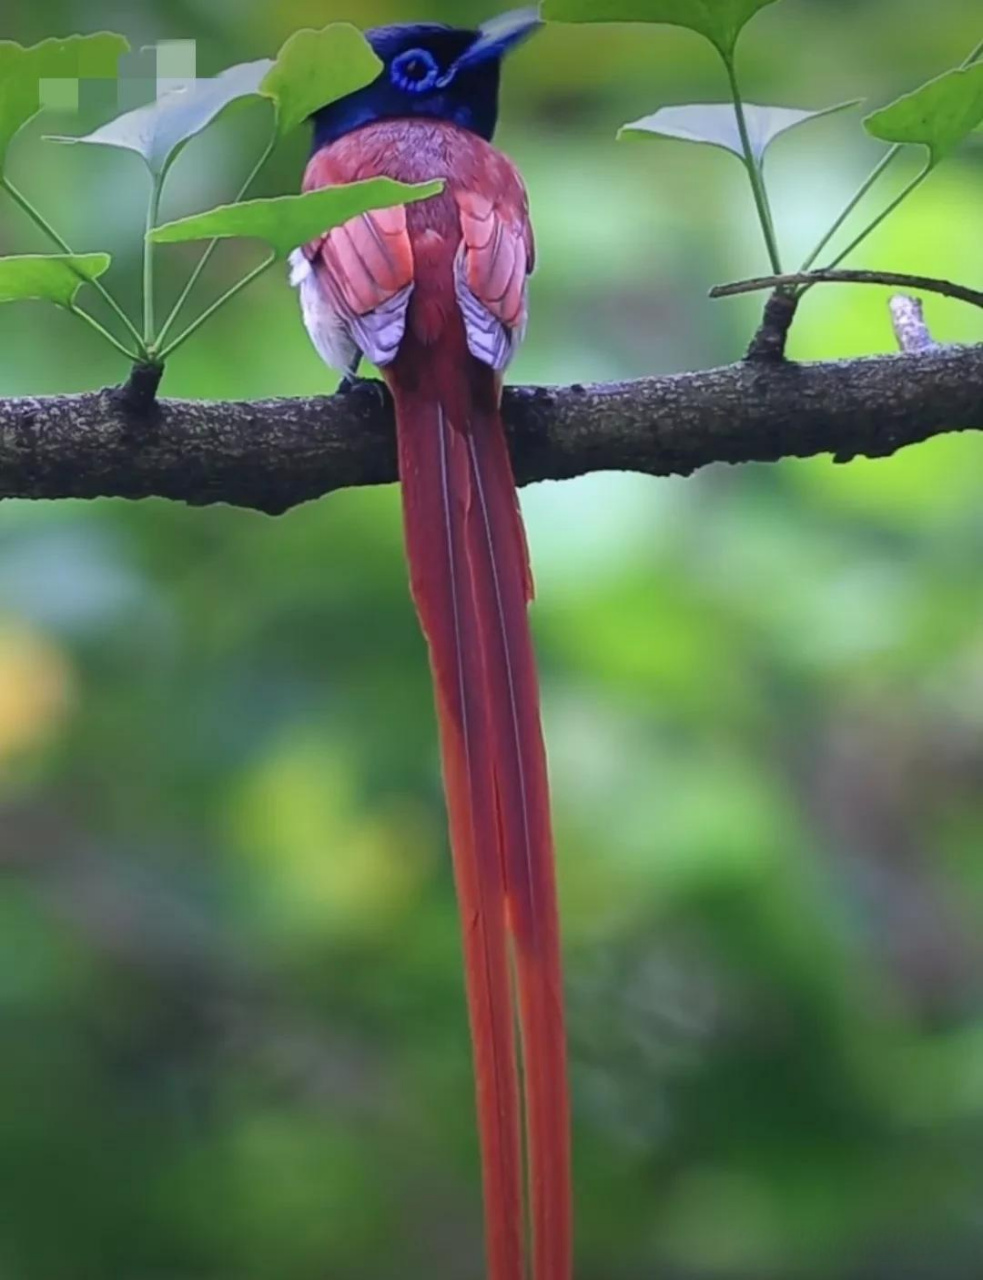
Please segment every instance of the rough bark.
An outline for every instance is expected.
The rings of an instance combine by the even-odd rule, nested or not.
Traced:
[[[505,393],[504,410],[518,482],[567,478],[605,469],[682,476],[711,463],[765,462],[830,453],[840,462],[858,455],[880,457],[941,432],[983,428],[983,346],[935,347],[896,355],[808,364],[760,358],[706,371],[595,386],[512,388]],[[361,387],[346,396],[242,402],[159,400],[139,377],[126,387],[76,395],[0,400],[0,496],[38,499],[160,496],[196,505],[223,502],[276,514],[341,487],[385,483],[397,478],[391,409],[378,386]]]

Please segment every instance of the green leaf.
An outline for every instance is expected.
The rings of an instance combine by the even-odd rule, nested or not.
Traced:
[[[717,104],[698,104],[664,107],[653,114],[626,125],[619,132],[618,139],[665,137],[715,146],[727,150],[743,160],[744,154],[735,109],[732,103]],[[804,122],[857,106],[860,100],[853,100],[815,111],[778,107],[743,104],[754,158],[760,164],[768,147],[777,137]]]
[[[726,60],[731,57],[741,30],[758,11],[777,0],[544,0],[543,15],[548,20],[575,22],[641,22],[681,26],[697,32],[714,44]]]
[[[78,291],[85,283],[95,280],[107,271],[111,263],[111,257],[103,252],[77,255],[25,255],[0,258],[0,303],[31,299],[47,300],[66,308],[71,306]]]
[[[161,179],[184,145],[208,126],[231,104],[243,98],[259,95],[261,84],[273,64],[268,58],[234,66],[214,78],[197,80],[186,86],[168,92],[152,103],[124,114],[84,137],[55,137],[53,141],[103,145],[132,151],[140,155],[156,178]]]
[[[350,219],[369,210],[422,200],[438,193],[443,188],[441,181],[407,186],[384,177],[326,188],[304,194],[253,200],[224,206],[159,226],[149,237],[160,244],[193,240],[236,237],[261,239],[270,245],[279,257],[286,258],[291,251]]]
[[[10,41],[0,41],[0,173],[10,142],[22,127],[40,111],[40,84],[41,80],[117,78],[119,58],[130,48],[123,36],[105,32],[91,35],[48,39],[28,48]]]
[[[868,132],[881,140],[894,143],[919,144],[929,149],[931,166],[936,165],[983,122],[983,62],[968,67],[951,70],[867,117],[863,122]]]
[[[202,79],[163,95],[155,102],[125,114],[83,137],[57,137],[55,141],[109,146],[130,150],[141,156],[153,174],[161,180],[185,144],[209,126],[229,105],[248,97],[263,96],[274,101],[278,135],[283,136],[307,118],[313,111],[372,82],[383,66],[361,33],[351,24],[337,23],[318,31],[300,30],[284,44],[275,62],[267,58],[234,66],[212,79]]]
[[[277,130],[280,136],[285,135],[319,109],[369,84],[377,78],[383,65],[359,30],[349,23],[334,23],[321,30],[306,29],[297,32],[287,40],[261,85],[261,92],[275,100],[277,115]]]

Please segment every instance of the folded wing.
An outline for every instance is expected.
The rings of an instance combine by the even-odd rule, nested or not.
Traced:
[[[534,264],[534,246],[524,192],[514,181],[498,199],[471,190],[459,191],[456,195],[460,216],[462,237],[455,264],[455,288],[466,326],[469,349],[475,357],[499,372],[507,367],[524,338],[527,320],[527,280]]]

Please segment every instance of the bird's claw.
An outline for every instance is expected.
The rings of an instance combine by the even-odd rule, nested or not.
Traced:
[[[387,398],[385,384],[376,379],[364,377],[351,373],[346,373],[339,382],[336,394],[342,396],[347,396],[355,394],[371,394],[380,404],[384,404]]]

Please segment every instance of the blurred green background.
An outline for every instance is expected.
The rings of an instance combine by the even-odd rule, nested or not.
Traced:
[[[0,1269],[1,1280],[475,1280],[481,1274],[480,1203],[461,965],[425,655],[407,595],[395,489],[341,493],[275,520],[247,512],[146,503],[3,503],[0,518]],[[578,1280],[976,1280],[983,1265],[983,439],[951,434],[885,461],[712,468],[687,481],[604,474],[523,493],[539,587],[535,616],[555,798],[575,1108]],[[722,99],[722,75],[710,48],[681,30],[551,27],[508,66],[500,139],[528,177],[540,249],[529,342],[513,372],[518,381],[587,381],[704,366],[736,358],[753,328],[761,298],[710,303],[707,287],[766,266],[740,165],[718,152],[669,143],[615,145],[616,127],[665,103]],[[983,34],[978,0],[787,0],[754,19],[740,58],[749,100],[816,108],[857,95],[878,105],[960,60]],[[471,0],[284,0],[6,1],[0,35],[24,41],[109,26],[140,45],[194,39],[200,74],[273,52],[293,29],[334,19],[479,21],[489,11]],[[117,290],[135,307],[145,176],[135,157],[41,143],[44,131],[83,131],[114,114],[105,88],[85,97],[81,116],[48,114],[17,140],[11,174],[80,248],[114,250]],[[322,392],[333,384],[304,336],[294,295],[274,271],[173,359],[166,394],[244,397]],[[983,281],[983,146],[946,165],[854,259],[856,264]],[[879,154],[852,114],[815,123],[776,144],[768,170],[787,260],[800,260]],[[96,388],[126,372],[86,329],[49,307],[0,309],[0,394]],[[228,199],[266,134],[259,104],[225,119],[180,159],[164,215]],[[794,328],[792,354],[812,359],[891,349],[884,293],[828,289],[811,293]],[[926,307],[937,339],[983,341],[980,313],[936,297]],[[307,143],[298,137],[278,154],[260,185],[269,194],[297,188]],[[10,202],[0,203],[0,252],[44,247]],[[209,280],[213,293],[240,275],[255,249],[226,245]],[[150,52],[131,61],[127,106],[147,99]],[[194,252],[168,255],[161,287],[173,297]]]

